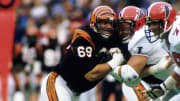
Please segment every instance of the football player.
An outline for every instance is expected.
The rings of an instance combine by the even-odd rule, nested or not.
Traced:
[[[144,30],[145,19],[145,15],[141,9],[137,7],[133,6],[127,6],[120,12],[118,20],[118,24],[119,34],[121,38],[122,36],[122,42],[124,43],[128,43],[128,49],[132,55],[128,61],[127,64],[119,66],[118,67],[114,69],[112,74],[114,75],[118,74],[121,78],[122,80],[125,84],[123,84],[123,92],[126,97],[128,101],[146,101],[147,99],[142,97],[143,96],[140,91],[142,91],[146,89],[148,89],[149,84],[154,83],[161,83],[163,79],[164,78],[153,76],[156,73],[161,71],[162,70],[166,70],[171,64],[172,63],[168,56],[168,54],[162,47],[161,49],[160,41],[157,41],[153,43],[149,43],[147,39],[146,38]],[[144,74],[149,76],[141,78]],[[140,81],[141,79],[142,78],[142,81]],[[160,69],[155,69],[158,68]],[[171,73],[170,71],[169,74]]]
[[[88,90],[92,88],[101,80],[102,80],[105,75],[109,73],[112,69],[116,67],[123,62],[124,58],[121,52],[118,48],[112,48],[113,43],[112,45],[113,40],[110,39],[113,37],[114,27],[117,18],[115,12],[108,6],[98,6],[92,11],[90,23],[89,25],[80,27],[75,30],[73,38],[65,56],[64,56],[60,62],[60,63],[57,68],[53,69],[55,70],[49,74],[43,81],[41,87],[41,97],[43,101],[73,101],[79,98],[79,94]],[[109,53],[111,53],[112,57],[112,59],[105,61],[107,62],[102,62],[106,56],[107,50],[110,49]]]
[[[169,4],[165,2],[155,2],[157,3],[153,3],[148,9],[148,14],[146,19],[146,23],[149,27],[146,30],[146,35],[148,40],[152,43],[159,39],[161,39],[161,42],[163,47],[170,55],[173,60],[176,64],[176,66],[174,70],[170,76],[162,83],[159,85],[152,85],[150,89],[145,93],[149,94],[147,95],[154,99],[164,94],[164,92],[168,91],[176,86],[180,81],[180,32],[179,34],[180,28],[180,20],[176,15],[174,8]],[[180,94],[169,100],[172,101],[179,101],[180,97]],[[177,91],[180,88],[176,88]],[[154,40],[151,39],[156,39]],[[155,33],[152,33],[153,32]]]

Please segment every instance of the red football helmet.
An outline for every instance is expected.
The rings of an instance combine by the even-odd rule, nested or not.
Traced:
[[[154,35],[153,30],[148,27],[146,28],[149,28],[145,30],[146,36],[150,43],[154,42],[160,38],[166,33],[171,30],[173,23],[176,19],[176,13],[174,8],[169,4],[165,2],[156,2],[152,4],[148,9],[146,20],[146,24],[149,26],[153,23],[159,23],[159,28],[154,30],[159,31],[159,34],[158,35]],[[154,36],[157,38],[152,38]]]
[[[118,23],[117,27],[119,31],[126,30],[126,28],[122,28],[124,27],[119,25],[122,23],[128,23],[130,25],[130,29],[127,29],[131,31],[128,33],[120,33],[120,36],[122,36],[122,40],[124,44],[125,42],[127,43],[129,39],[134,33],[136,31],[143,27],[143,26],[145,23],[145,13],[139,8],[135,6],[128,6],[124,8],[123,8],[121,12],[120,11],[118,19]]]
[[[114,28],[115,23],[117,18],[116,14],[113,9],[112,9],[108,6],[99,6],[95,8],[94,9],[91,14],[90,25],[91,28],[101,36],[101,38],[105,39],[109,39],[109,37],[113,34]],[[113,27],[112,29],[106,28],[102,28],[99,26],[99,22],[100,24],[101,22],[110,23]],[[100,33],[100,30],[105,30],[109,32],[111,32],[111,34]]]

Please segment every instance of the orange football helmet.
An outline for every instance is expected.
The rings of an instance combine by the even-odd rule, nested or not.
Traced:
[[[90,27],[103,38],[105,39],[109,39],[110,37],[113,33],[116,20],[116,16],[117,18],[116,14],[113,9],[112,9],[108,6],[99,6],[97,7],[92,11],[91,16],[90,23]],[[107,29],[103,28],[99,28],[101,27],[97,24],[101,22],[101,21],[105,21],[104,22],[112,24],[113,28],[112,29],[106,28]],[[111,34],[100,33],[99,31],[101,30],[105,30],[111,33]]]
[[[153,23],[159,23],[159,28],[155,30],[158,30],[159,32],[159,34],[157,35],[153,35],[153,30],[148,27],[147,28],[145,31],[146,35],[147,38],[150,43],[154,42],[160,38],[166,33],[171,30],[173,23],[176,19],[176,13],[174,8],[169,4],[165,2],[156,2],[152,4],[148,9],[146,20],[146,24],[149,26]],[[154,36],[157,38],[152,38]]]
[[[119,26],[122,23],[128,23],[130,26],[130,33],[120,33],[120,36],[122,36],[122,39],[123,43],[128,42],[129,39],[134,33],[136,31],[143,27],[145,24],[145,13],[139,8],[135,6],[128,6],[124,8],[123,8],[121,12],[120,11],[118,19],[118,23],[117,27],[119,31],[123,30],[127,30],[126,29]]]

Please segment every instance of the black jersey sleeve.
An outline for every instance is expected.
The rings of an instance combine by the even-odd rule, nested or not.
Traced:
[[[71,49],[73,60],[74,65],[73,68],[76,71],[80,71],[82,72],[78,72],[82,75],[86,74],[88,72],[98,63],[95,56],[95,45],[91,39],[91,38],[90,34],[86,32],[83,30],[76,30],[75,34],[74,35],[72,40],[70,49]],[[74,67],[75,66],[77,67]]]

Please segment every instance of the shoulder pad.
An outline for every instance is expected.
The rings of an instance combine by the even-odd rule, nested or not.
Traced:
[[[93,43],[90,35],[85,31],[80,29],[76,29],[73,36],[71,43],[71,44],[74,43],[74,42],[76,39],[81,37],[82,38],[83,38],[89,42],[93,47],[95,50],[95,46],[94,43]]]

